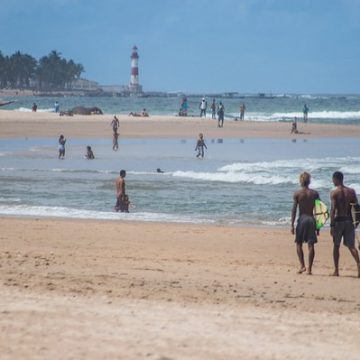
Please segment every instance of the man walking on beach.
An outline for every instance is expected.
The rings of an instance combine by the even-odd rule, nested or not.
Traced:
[[[343,180],[343,173],[336,171],[333,175],[333,183],[336,187],[336,189],[332,191],[330,196],[331,200],[330,224],[331,228],[330,232],[333,238],[334,245],[333,250],[333,257],[335,269],[333,275],[334,276],[339,276],[339,258],[340,256],[339,251],[342,238],[345,246],[347,246],[357,265],[358,277],[360,277],[360,265],[359,254],[355,247],[355,230],[351,214],[351,208],[352,204],[357,204],[357,198],[355,190],[344,185]]]
[[[120,176],[116,179],[115,185],[116,189],[116,200],[115,211],[119,212],[124,212],[126,208],[126,203],[125,182],[126,172],[125,170],[121,170],[120,172]]]
[[[296,234],[295,239],[297,253],[300,263],[300,268],[298,271],[298,275],[306,271],[304,259],[304,255],[302,246],[304,242],[308,244],[309,255],[309,263],[307,272],[308,276],[312,274],[312,267],[315,255],[315,243],[317,243],[317,236],[319,232],[316,228],[316,224],[313,212],[315,204],[315,200],[320,198],[318,192],[309,188],[311,180],[311,175],[304,171],[299,178],[301,189],[295,192],[293,196],[293,206],[291,216],[291,233]],[[296,216],[297,208],[299,206],[299,216],[295,232],[294,224]]]

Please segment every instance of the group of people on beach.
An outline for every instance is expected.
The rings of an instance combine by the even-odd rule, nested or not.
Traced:
[[[216,119],[216,115],[217,115],[218,123],[218,127],[223,127],[224,121],[225,112],[225,108],[222,102],[220,100],[219,104],[216,104],[216,99],[214,98],[210,106],[211,113],[212,115],[212,119]],[[184,96],[182,99],[179,112],[178,115],[181,116],[188,116],[188,108],[189,108],[188,104],[187,97]],[[200,102],[199,106],[200,114],[200,118],[204,117],[206,118],[207,111],[208,105],[207,100],[203,97]],[[244,107],[244,113],[245,111],[245,105]]]
[[[357,267],[357,274],[360,278],[360,265],[359,254],[355,246],[355,228],[358,223],[352,213],[352,207],[358,207],[358,200],[355,190],[344,185],[344,177],[342,172],[338,171],[333,173],[332,180],[335,188],[330,195],[331,202],[330,221],[330,232],[333,239],[333,255],[334,269],[333,276],[339,276],[339,262],[341,241],[348,248],[356,263]],[[319,194],[316,190],[310,188],[311,176],[308,172],[303,172],[300,176],[299,181],[302,188],[293,194],[293,205],[291,215],[291,233],[295,235],[296,249],[300,264],[299,274],[306,272],[311,276],[315,252],[315,246],[319,232],[316,226],[316,221],[314,216],[315,200],[320,199]],[[305,265],[303,249],[303,243],[307,243],[309,252],[308,259],[308,269]],[[295,223],[297,209],[299,209],[299,215],[296,228]]]
[[[65,157],[65,150],[66,138],[61,134],[58,140],[58,158],[60,159],[64,159]],[[92,149],[91,146],[88,145],[86,148],[86,153],[84,157],[90,160],[95,159],[95,157]]]

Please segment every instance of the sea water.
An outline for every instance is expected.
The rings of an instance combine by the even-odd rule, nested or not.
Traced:
[[[0,139],[0,215],[79,218],[92,219],[159,221],[240,225],[289,225],[293,193],[298,187],[298,177],[301,171],[309,171],[312,175],[312,187],[317,188],[324,202],[329,204],[329,193],[333,186],[331,182],[332,173],[337,170],[344,171],[346,183],[360,192],[360,140],[355,138],[343,139],[299,139],[295,140],[281,139],[233,139],[211,138],[205,139],[208,147],[204,159],[197,159],[194,151],[196,139],[121,139],[118,152],[112,150],[111,139],[67,139],[65,160],[57,159],[57,139],[51,138]],[[127,171],[126,188],[133,206],[128,214],[115,213],[113,209],[115,202],[115,180],[122,168]],[[91,145],[95,155],[95,160],[84,159],[87,145]],[[157,173],[159,167],[164,173]]]
[[[360,95],[287,95],[282,94],[264,98],[257,96],[246,94],[239,98],[217,98],[216,102],[222,101],[225,107],[225,119],[231,120],[239,116],[240,104],[244,103],[246,107],[245,119],[256,121],[292,121],[295,116],[301,119],[303,115],[302,110],[305,102],[309,108],[309,121],[319,123],[331,123],[360,124]],[[21,111],[30,111],[33,103],[37,103],[39,112],[47,112],[54,111],[55,100],[59,102],[61,110],[68,110],[76,106],[100,107],[105,114],[127,114],[131,112],[140,112],[144,107],[152,115],[176,115],[180,109],[181,96],[162,97],[46,97],[16,97],[17,101],[5,108]],[[199,111],[200,96],[188,96],[189,115],[198,117]],[[208,112],[207,117],[211,117],[210,111],[211,97],[207,97],[208,105]],[[8,98],[8,100],[15,100],[15,98]]]

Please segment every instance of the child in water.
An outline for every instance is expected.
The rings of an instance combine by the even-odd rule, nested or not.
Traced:
[[[87,146],[87,152],[85,156],[86,159],[95,159],[93,152],[91,148],[91,146]]]
[[[198,154],[196,156],[197,158],[201,156],[203,159],[204,155],[204,146],[207,150],[207,147],[203,138],[203,134],[201,132],[197,141],[197,142],[196,146],[195,151],[198,151]]]
[[[59,142],[59,147],[58,145],[59,150],[59,154],[58,158],[60,159],[64,159],[65,153],[65,148],[66,138],[65,140],[64,135],[60,135],[58,142]]]

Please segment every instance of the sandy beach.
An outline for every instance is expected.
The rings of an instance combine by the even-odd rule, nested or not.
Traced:
[[[337,278],[328,276],[332,271],[332,243],[327,229],[321,233],[312,276],[295,274],[298,266],[293,237],[287,227],[241,227],[159,223],[0,217],[0,283],[1,295],[0,339],[1,359],[97,359],[101,357],[108,359],[300,359],[307,357],[318,359],[357,359],[359,351],[360,291],[355,265],[346,248],[341,249],[341,276]],[[288,123],[260,123],[227,121],[223,129],[218,129],[212,120],[154,117],[145,119],[120,116],[120,134],[124,137],[174,138],[191,137],[201,131],[209,137],[238,137],[291,138]],[[64,132],[68,137],[111,137],[110,116],[60,117],[54,114],[17,112],[0,110],[0,138],[55,137]],[[360,135],[360,128],[352,126],[310,124],[305,127],[309,137],[351,137]]]
[[[359,350],[360,290],[354,264],[347,251],[342,248],[341,277],[335,278],[328,276],[332,270],[331,243],[327,230],[323,232],[318,246],[313,276],[297,275],[297,261],[293,241],[287,229],[214,227],[209,226],[93,221],[80,221],[1,218],[1,298],[0,343],[3,358],[72,358],[83,359],[112,358],[187,359],[302,359],[309,356],[316,359],[357,358]]]
[[[280,138],[291,139],[295,138],[348,137],[360,137],[360,127],[355,125],[323,124],[298,124],[298,130],[303,133],[295,135],[290,133],[292,123],[271,122],[237,121],[229,120],[225,121],[224,128],[219,129],[215,120],[192,117],[185,118],[164,116],[152,116],[148,118],[132,117],[125,115],[118,115],[120,122],[120,138],[195,138],[199,132],[203,132],[207,138]],[[112,137],[112,130],[110,124],[112,119],[112,115],[98,115],[86,116],[76,115],[72,117],[62,117],[54,113],[37,113],[0,110],[0,138],[50,137],[58,137],[62,132],[68,137]]]

